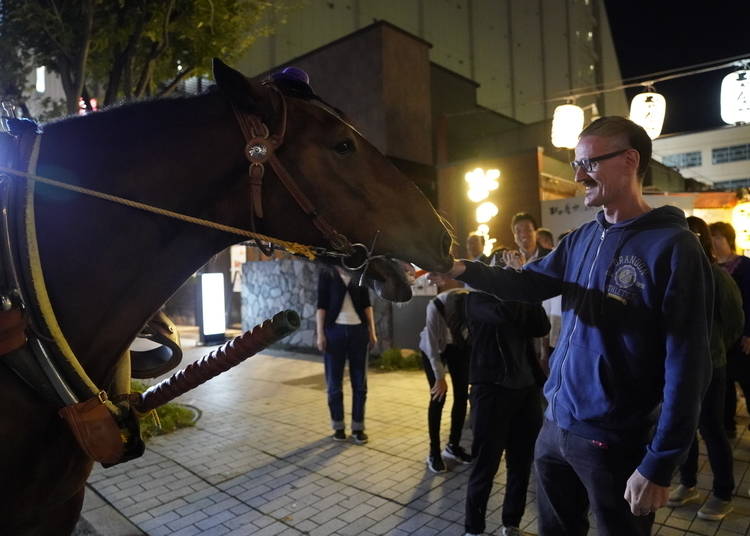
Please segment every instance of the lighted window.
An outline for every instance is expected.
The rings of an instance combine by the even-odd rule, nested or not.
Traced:
[[[46,69],[44,65],[40,67],[36,68],[36,81],[35,85],[37,93],[44,93],[46,90]]]

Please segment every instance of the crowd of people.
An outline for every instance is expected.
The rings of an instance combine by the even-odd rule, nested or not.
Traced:
[[[725,222],[707,223],[672,206],[650,208],[642,195],[642,184],[651,156],[651,140],[639,125],[620,117],[602,117],[582,131],[572,164],[576,182],[583,186],[586,206],[601,207],[594,220],[557,238],[527,213],[517,213],[510,222],[515,244],[486,254],[484,236],[472,233],[465,242],[466,260],[458,260],[447,274],[429,274],[439,293],[429,302],[419,344],[429,391],[427,470],[442,473],[453,463],[472,464],[466,492],[464,525],[467,536],[484,533],[488,502],[503,453],[507,470],[501,529],[504,536],[520,535],[530,476],[534,468],[540,535],[587,535],[590,511],[596,519],[599,535],[650,535],[656,509],[702,501],[698,517],[719,521],[731,512],[735,486],[730,438],[736,436],[736,382],[750,396],[750,259],[737,253],[734,229]],[[341,386],[345,361],[349,363],[353,394],[352,433],[355,443],[367,442],[364,426],[367,346],[377,339],[368,292],[352,283],[344,270],[322,272],[319,286],[317,345],[323,353],[334,441],[346,439]],[[714,477],[711,494],[704,500],[697,490],[698,430],[704,442]],[[444,448],[440,438],[441,418],[450,376],[452,392],[450,433]],[[472,441],[461,443],[468,410]],[[679,485],[670,488],[674,474],[679,474]]]

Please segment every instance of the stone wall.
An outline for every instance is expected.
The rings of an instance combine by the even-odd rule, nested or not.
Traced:
[[[266,261],[256,261],[248,262],[243,265],[242,300],[242,330],[248,330],[286,308],[294,310],[301,316],[300,328],[275,346],[281,348],[292,349],[300,351],[317,352],[315,345],[315,319],[319,265],[293,257]],[[374,310],[379,343],[371,352],[378,353],[392,346],[392,304],[378,298],[371,290],[370,295]]]

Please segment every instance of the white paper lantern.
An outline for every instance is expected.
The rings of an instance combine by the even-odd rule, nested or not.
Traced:
[[[666,102],[664,97],[660,94],[653,92],[644,92],[635,96],[631,102],[630,113],[630,120],[643,127],[652,140],[656,138],[660,135],[664,122],[666,107]]]
[[[560,148],[575,148],[578,142],[578,137],[583,128],[584,122],[584,112],[581,107],[571,104],[566,104],[556,107],[553,116],[551,139],[553,146]]]
[[[721,87],[721,116],[723,121],[729,124],[746,123],[750,123],[750,70],[739,70],[724,76]]]

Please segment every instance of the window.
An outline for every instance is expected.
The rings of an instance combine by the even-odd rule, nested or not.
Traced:
[[[750,178],[743,179],[739,179],[724,181],[715,182],[714,186],[717,190],[732,191],[741,188],[750,188]]]
[[[664,156],[661,162],[665,165],[671,167],[683,168],[701,166],[702,164],[702,153],[699,151],[692,151],[694,152],[681,153]]]
[[[750,144],[743,144],[734,146],[712,149],[712,164],[719,164],[738,161],[750,160]]]

